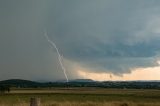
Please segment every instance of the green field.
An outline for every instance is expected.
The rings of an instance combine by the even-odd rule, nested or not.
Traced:
[[[41,106],[160,106],[160,90],[154,90],[134,89],[111,89],[93,88],[54,88],[50,89],[12,89],[10,93],[0,94],[0,106],[29,106],[29,102],[31,97],[41,98]]]

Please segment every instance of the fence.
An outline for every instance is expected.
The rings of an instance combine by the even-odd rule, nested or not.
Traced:
[[[30,101],[30,106],[40,106],[40,98],[31,98]]]

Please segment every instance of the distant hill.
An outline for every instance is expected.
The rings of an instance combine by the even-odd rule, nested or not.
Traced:
[[[73,79],[75,80],[70,80],[70,82],[96,82],[94,80],[88,79]]]
[[[10,80],[6,80],[0,81],[0,85],[9,85],[15,87],[35,87],[39,85],[41,83],[27,80],[17,79],[8,79]]]
[[[90,79],[73,79],[71,80],[67,81],[69,82],[96,82],[94,80]],[[58,81],[53,81],[56,82],[66,82],[66,80],[56,80]]]
[[[10,80],[6,80],[0,81],[0,84],[5,84],[3,83],[7,84],[11,84],[20,83],[18,84],[25,83],[38,83],[33,81],[28,80],[18,79],[8,79]]]
[[[94,81],[90,79],[78,79],[70,80],[69,82],[63,81],[65,80],[53,82],[38,82],[26,80],[18,79],[9,79],[11,80],[6,80],[0,81],[0,86],[6,85],[11,87],[22,88],[34,88],[51,87],[93,87],[110,88],[118,88],[122,89],[126,88],[131,89],[160,89],[160,82],[158,81],[104,81],[102,82]]]

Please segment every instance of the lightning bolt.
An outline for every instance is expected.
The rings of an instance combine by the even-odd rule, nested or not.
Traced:
[[[62,62],[62,58],[64,57],[60,55],[59,50],[54,42],[50,40],[47,34],[47,32],[45,32],[44,36],[45,36],[48,42],[50,43],[53,48],[55,48],[58,55],[58,59],[61,67],[62,69],[67,82],[68,82],[68,77],[66,73],[66,70]]]

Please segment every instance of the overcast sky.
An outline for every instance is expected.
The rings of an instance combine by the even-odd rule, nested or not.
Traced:
[[[66,69],[69,79],[78,78],[83,78],[78,72],[79,69],[85,69],[89,72],[102,73],[111,73],[120,76],[127,73],[131,73],[132,69],[154,67],[159,65],[157,61],[159,61],[160,49],[160,0],[0,0],[0,80],[15,78],[20,78],[34,80],[49,80],[51,81],[65,79],[64,75],[59,63],[56,51],[48,42],[44,35],[45,31],[48,33],[48,37],[58,46],[60,54],[64,57],[62,61]]]

